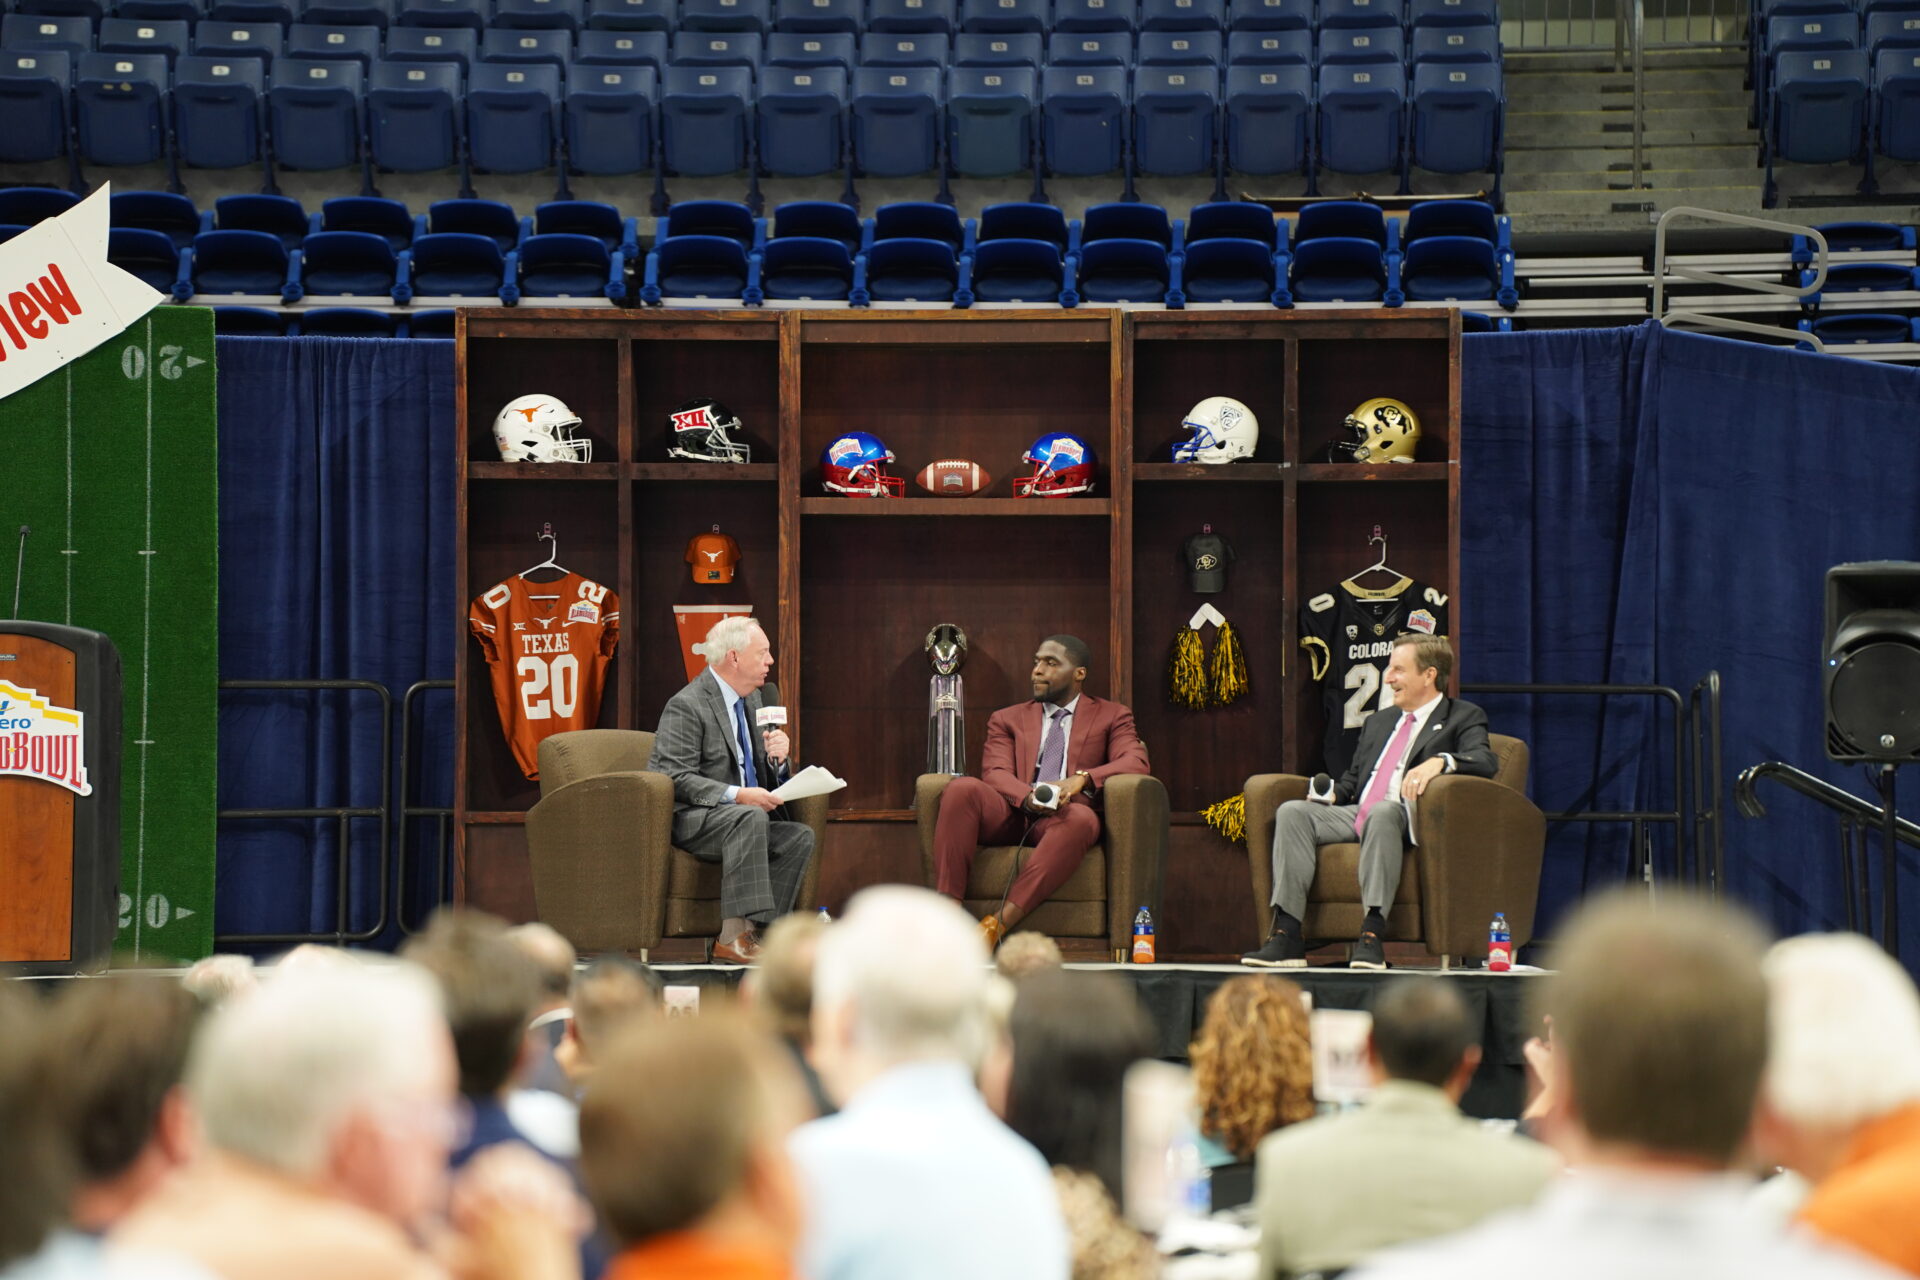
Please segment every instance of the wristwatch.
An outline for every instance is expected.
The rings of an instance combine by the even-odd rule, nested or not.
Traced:
[[[1090,770],[1083,769],[1075,771],[1076,776],[1083,777],[1086,781],[1085,785],[1087,789],[1095,789],[1096,785]]]

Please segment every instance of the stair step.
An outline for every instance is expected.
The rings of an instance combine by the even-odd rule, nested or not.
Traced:
[[[1523,125],[1510,115],[1507,136],[1507,150],[1595,149],[1631,148],[1632,134],[1630,121],[1621,122],[1618,128],[1609,121],[1601,127],[1571,128]],[[1741,124],[1703,125],[1684,128],[1649,128],[1642,133],[1642,145],[1647,148],[1747,145],[1758,149],[1758,134]]]
[[[1565,112],[1597,112],[1631,115],[1634,100],[1631,90],[1592,92],[1589,86],[1539,83],[1522,86],[1507,82],[1508,113],[1531,113],[1549,110]],[[1648,90],[1643,96],[1644,106],[1650,116],[1672,111],[1720,111],[1737,114],[1744,119],[1752,101],[1751,94],[1735,86],[1731,89]]]
[[[1683,188],[1719,188],[1752,186],[1758,192],[1762,182],[1762,171],[1755,165],[1737,167],[1666,169],[1642,168],[1643,180],[1649,188],[1667,191]],[[1533,191],[1555,191],[1588,190],[1603,191],[1626,190],[1631,180],[1630,163],[1617,161],[1606,170],[1537,173],[1528,175],[1524,188]],[[1510,182],[1509,190],[1516,189],[1519,184]]]
[[[1552,174],[1577,174],[1594,175],[1630,172],[1632,156],[1629,148],[1566,148],[1549,150],[1508,150],[1506,172],[1509,186],[1530,187],[1542,185],[1534,179]],[[1668,171],[1688,169],[1734,170],[1750,166],[1755,155],[1749,146],[1737,145],[1722,147],[1694,147],[1683,149],[1654,149],[1643,153],[1643,166]]]

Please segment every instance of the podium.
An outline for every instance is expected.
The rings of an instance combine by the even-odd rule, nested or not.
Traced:
[[[120,853],[121,664],[116,648],[103,633],[48,623],[0,620],[0,974],[11,976],[92,972],[105,967],[117,932]]]

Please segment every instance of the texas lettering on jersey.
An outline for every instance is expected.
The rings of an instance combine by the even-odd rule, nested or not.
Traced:
[[[1383,678],[1395,638],[1405,633],[1448,634],[1447,596],[1432,587],[1404,577],[1379,591],[1371,591],[1343,583],[1308,600],[1300,614],[1301,647],[1308,652],[1311,678],[1321,685],[1325,717],[1324,758],[1326,771],[1337,779],[1346,771],[1357,748],[1360,727],[1371,712],[1391,704],[1392,693]]]
[[[539,743],[554,733],[595,727],[608,664],[619,637],[618,595],[604,586],[573,572],[555,580],[535,583],[518,576],[494,585],[471,602],[468,623],[487,660],[497,710],[514,758],[528,779],[538,779],[537,754]]]

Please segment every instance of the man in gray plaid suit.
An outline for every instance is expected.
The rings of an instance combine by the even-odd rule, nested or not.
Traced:
[[[673,843],[698,859],[722,864],[722,924],[713,952],[715,960],[751,965],[760,954],[756,929],[791,910],[814,846],[812,830],[804,824],[780,819],[781,805],[771,792],[788,777],[790,739],[780,727],[756,730],[755,712],[780,703],[777,687],[765,682],[774,662],[767,634],[753,618],[735,617],[714,624],[703,646],[709,668],[668,700],[661,715],[648,768],[673,778],[676,804],[672,832]]]

